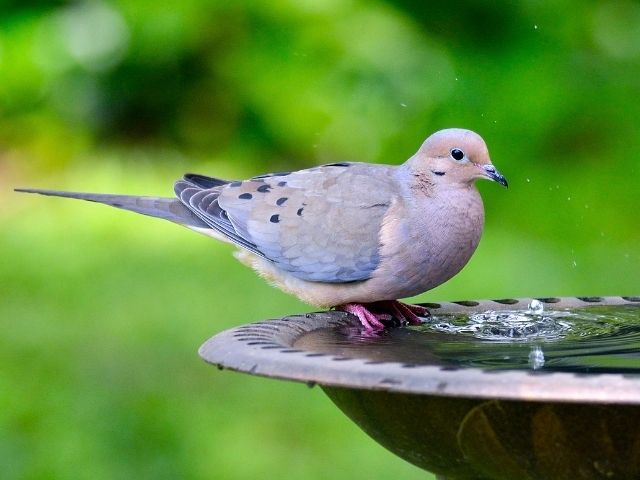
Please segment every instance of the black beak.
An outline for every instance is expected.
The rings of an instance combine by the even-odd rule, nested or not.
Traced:
[[[491,164],[480,165],[485,172],[487,177],[492,180],[508,188],[508,183],[505,177]]]

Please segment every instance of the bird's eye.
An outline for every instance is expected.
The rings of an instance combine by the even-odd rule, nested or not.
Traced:
[[[451,155],[454,160],[459,161],[463,160],[465,158],[465,154],[461,149],[457,148],[453,148],[450,152]]]

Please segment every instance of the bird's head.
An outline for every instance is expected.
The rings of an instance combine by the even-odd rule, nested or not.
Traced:
[[[409,169],[414,176],[420,177],[420,181],[435,184],[443,183],[452,185],[457,184],[468,185],[480,178],[489,179],[497,182],[506,187],[508,186],[506,178],[492,165],[486,144],[482,138],[473,131],[462,129],[445,129],[437,132],[428,137],[417,152],[408,162]]]

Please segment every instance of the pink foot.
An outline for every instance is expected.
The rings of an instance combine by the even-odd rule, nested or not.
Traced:
[[[366,330],[379,330],[384,329],[384,325],[381,320],[391,320],[391,315],[387,314],[375,314],[366,308],[365,304],[349,303],[335,307],[336,309],[350,313],[356,316]]]
[[[386,301],[376,302],[374,309],[379,309],[391,312],[393,317],[402,322],[406,322],[413,325],[418,325],[422,323],[421,317],[430,316],[430,312],[427,308],[417,305],[407,304],[394,300]]]
[[[421,324],[422,322],[419,316],[429,316],[430,314],[427,308],[416,305],[405,304],[395,300],[383,301],[364,304],[352,303],[341,305],[334,308],[350,313],[356,316],[366,330],[379,330],[384,328],[383,321],[391,320],[394,318],[401,322],[405,322],[411,324]]]

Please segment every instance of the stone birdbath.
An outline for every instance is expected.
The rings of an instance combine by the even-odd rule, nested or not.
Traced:
[[[420,327],[391,327],[380,332],[363,332],[354,316],[335,311],[297,315],[240,326],[214,336],[201,347],[200,355],[208,362],[222,368],[258,375],[319,385],[334,403],[372,438],[402,458],[446,480],[558,480],[595,479],[636,480],[640,478],[640,297],[584,297],[576,298],[513,299],[424,304],[431,312],[433,317]]]

